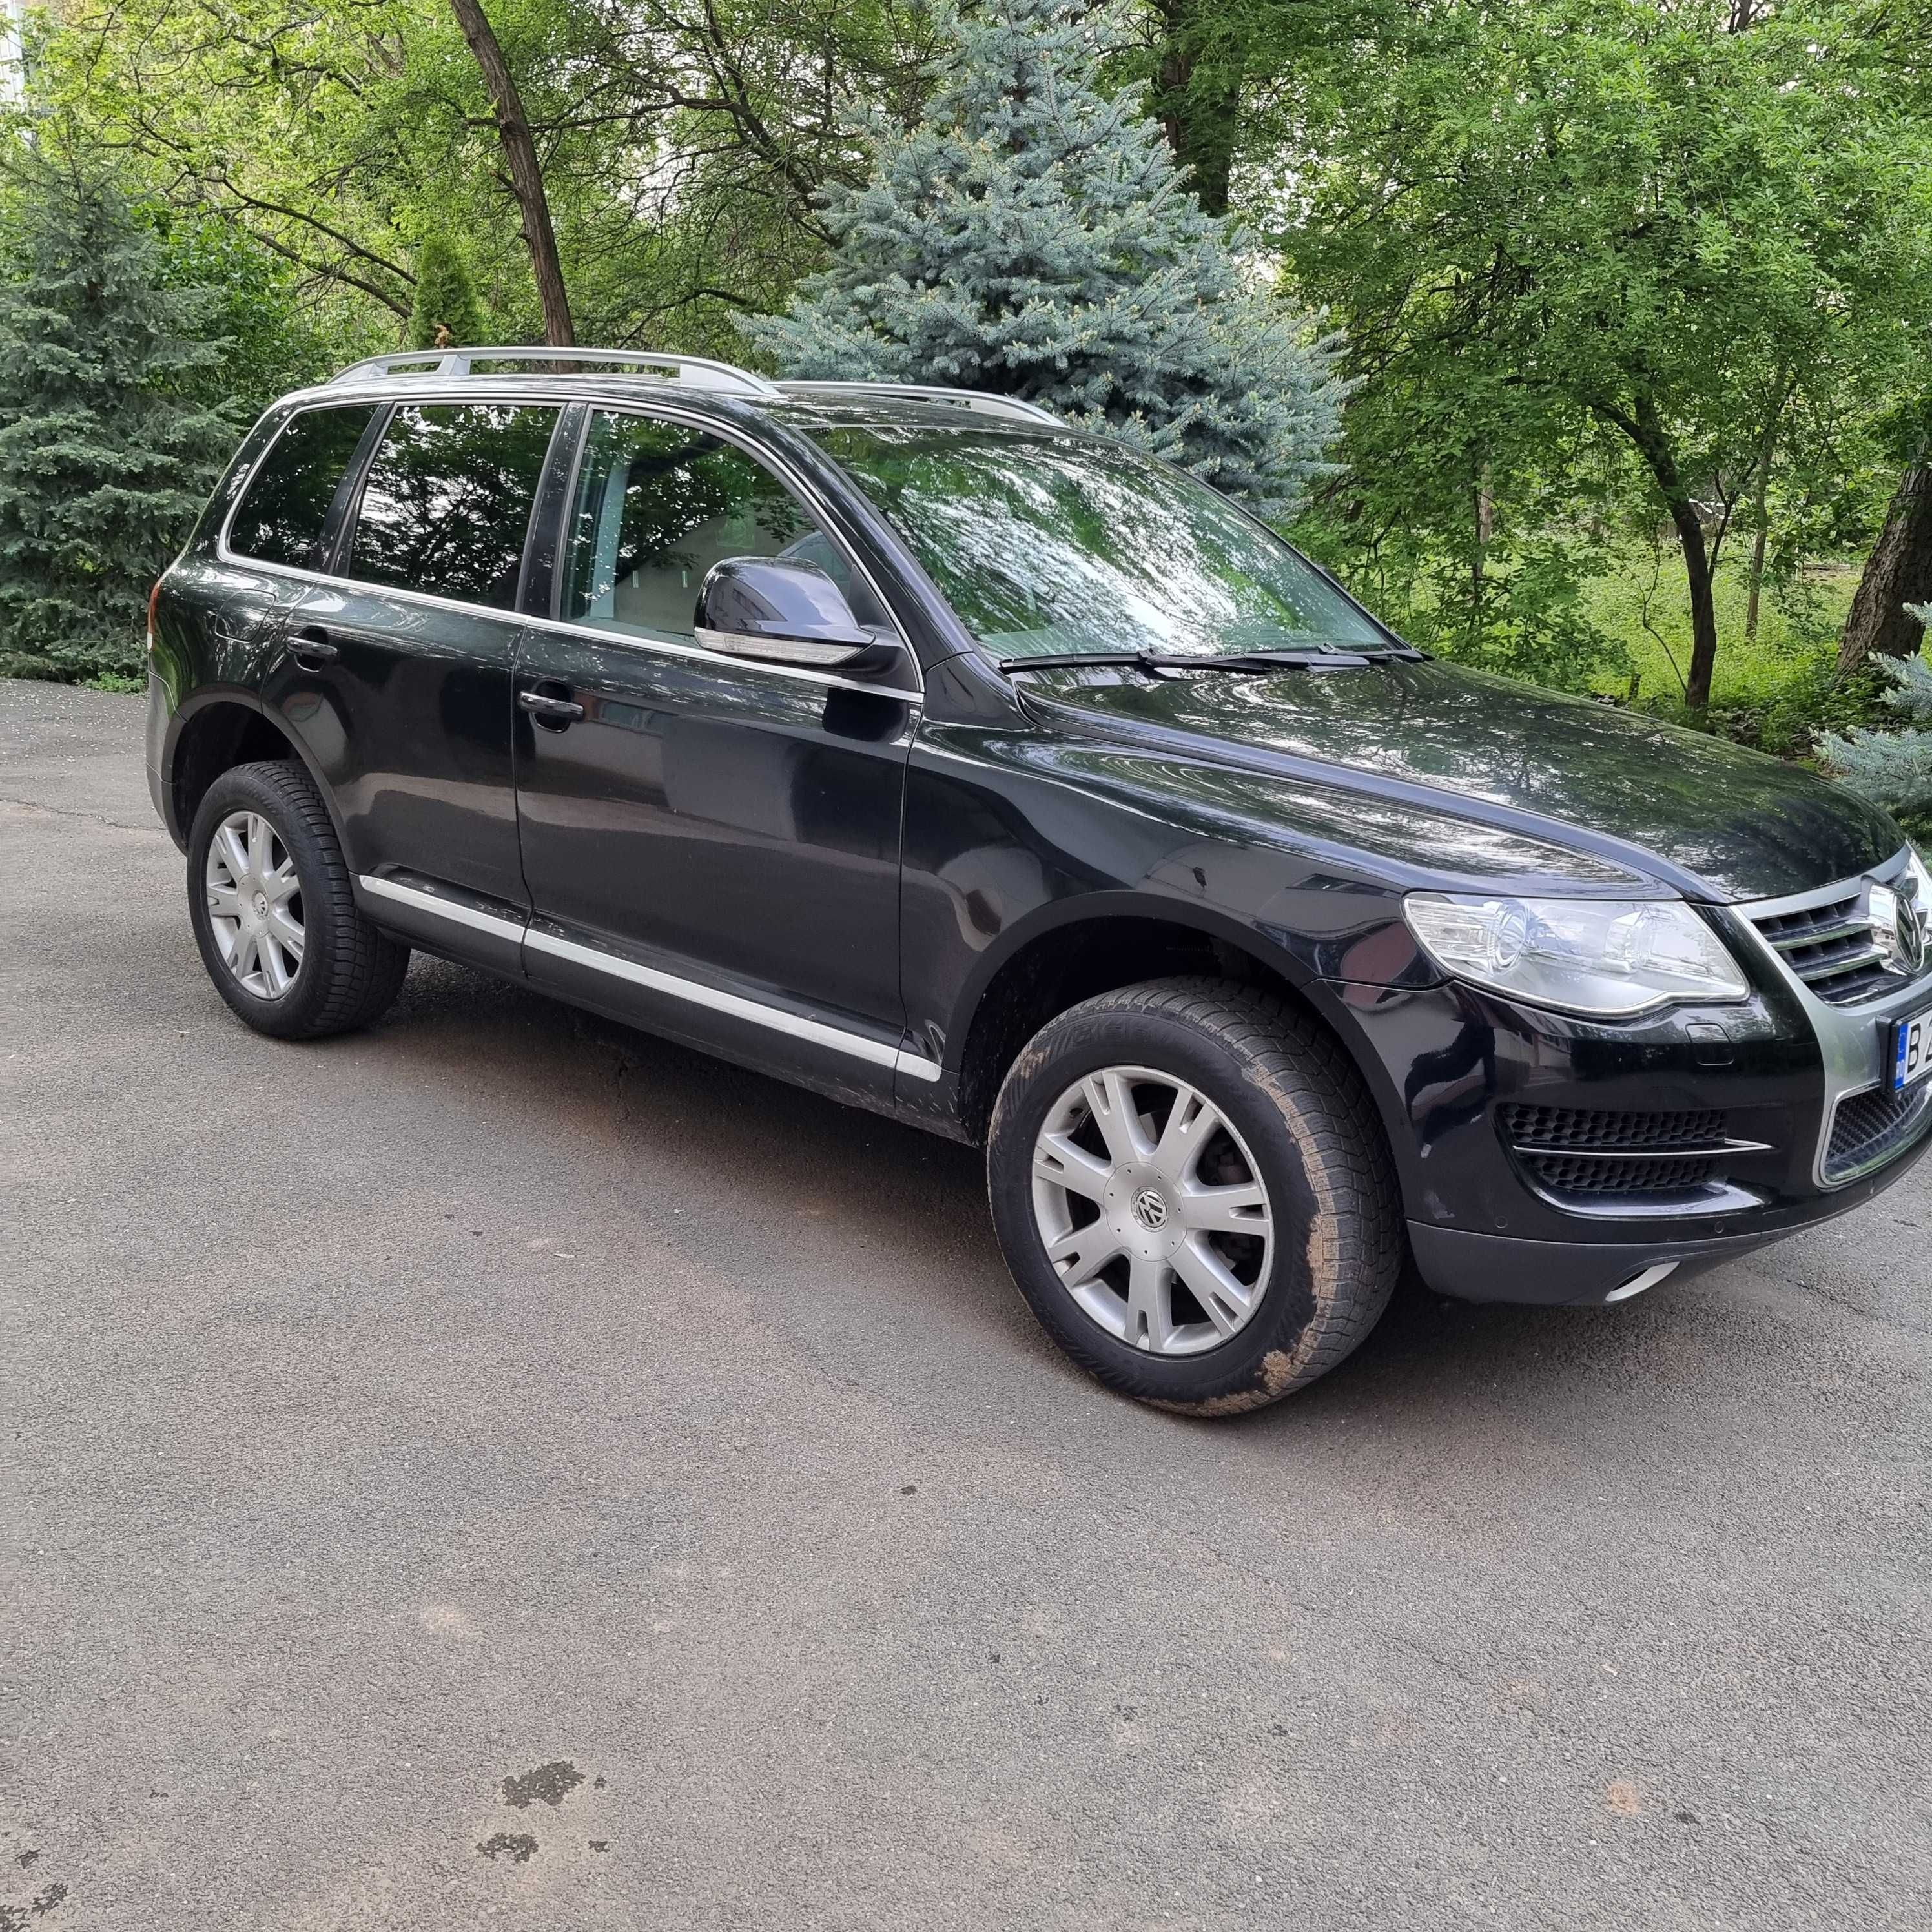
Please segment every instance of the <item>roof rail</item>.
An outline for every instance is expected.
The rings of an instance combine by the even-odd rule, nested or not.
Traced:
[[[774,384],[754,373],[714,358],[637,350],[518,345],[394,352],[364,358],[331,377],[331,383],[342,383],[370,375],[420,375],[441,380],[460,380],[479,373],[472,366],[478,362],[554,365],[566,363],[604,365],[655,374],[684,386],[727,394],[770,398],[781,393]]]
[[[1042,405],[998,394],[950,386],[854,380],[800,380],[782,382],[776,386],[784,394],[807,397],[815,394],[888,397],[948,403],[976,413],[1008,419],[1066,427],[1062,418]]]

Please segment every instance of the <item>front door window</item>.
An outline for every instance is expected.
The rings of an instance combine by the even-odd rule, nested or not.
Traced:
[[[782,556],[813,562],[834,578],[861,623],[883,626],[889,621],[867,586],[802,505],[771,472],[743,452],[704,432],[670,422],[610,411],[592,414],[567,535],[560,616],[596,628],[682,642],[692,638],[696,600],[707,572],[724,557]]]

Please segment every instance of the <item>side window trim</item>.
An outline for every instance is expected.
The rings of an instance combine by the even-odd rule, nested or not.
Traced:
[[[634,644],[641,648],[696,653],[719,662],[742,664],[746,660],[682,640],[662,640],[642,634],[622,633],[562,616],[561,603],[565,572],[561,566],[562,522],[570,516],[589,444],[590,426],[593,414],[634,417],[699,431],[736,452],[766,472],[808,513],[812,520],[868,587],[878,606],[891,620],[892,629],[922,691],[923,675],[897,610],[836,522],[836,513],[819,492],[782,458],[746,441],[733,426],[659,406],[615,402],[584,405],[584,424],[568,473],[568,485],[562,512],[548,609],[542,614],[560,627]]]
[[[275,425],[264,445],[242,470],[224,480],[229,500],[215,534],[216,557],[257,569],[306,576],[328,574],[332,566],[334,528],[352,482],[357,487],[394,404],[377,404],[333,494],[313,560],[306,566],[284,564],[251,556],[234,549],[232,540],[234,524],[273,456],[296,424],[304,417],[326,411],[360,408],[367,405],[320,400],[290,410]]]
[[[594,406],[614,413],[645,416],[711,434],[762,464],[802,500],[873,589],[904,640],[904,631],[892,602],[878,589],[877,579],[832,520],[837,514],[823,494],[782,460],[747,446],[731,427],[702,416],[614,401],[596,404],[548,395],[535,400],[555,404],[562,418],[580,410],[581,428],[572,448],[553,440],[551,454],[558,457],[565,506],[552,530],[560,543],[561,516],[567,513]],[[390,417],[398,406],[451,400],[447,392],[388,398],[378,404],[368,448],[346,475],[342,520],[331,553],[311,569],[255,562],[233,552],[228,544],[229,528],[259,469],[290,423],[312,409],[344,406],[330,398],[290,410],[244,475],[237,478],[216,536],[216,554],[221,561],[349,590],[370,587],[342,574],[338,562],[346,556],[368,469]],[[558,619],[554,613],[562,573],[554,568],[548,608],[531,608],[529,602],[512,610],[405,589],[388,593],[423,605],[500,616],[523,615],[541,628],[596,637],[603,642],[745,670],[756,662],[690,644],[670,644]],[[924,690],[924,674],[916,651],[907,640],[905,658],[914,681],[910,688],[857,680],[812,669],[767,664],[754,667],[766,673],[826,687],[848,688],[872,694],[898,694],[917,704]],[[543,596],[541,586],[532,582],[532,593]]]
[[[317,567],[322,575],[341,575],[366,480],[376,452],[397,406],[393,402],[376,410],[340,483],[326,522]]]
[[[244,563],[253,562],[233,550],[230,541],[233,523],[268,458],[291,425],[305,410],[290,410],[274,427],[259,451],[244,465],[237,463],[224,482],[229,499],[216,533],[216,553],[218,559]]]
[[[562,408],[548,451],[534,504],[515,608],[520,614],[555,619],[562,574],[558,567],[576,477],[587,437],[592,406],[572,402]]]

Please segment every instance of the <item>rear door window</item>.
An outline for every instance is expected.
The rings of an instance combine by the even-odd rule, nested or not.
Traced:
[[[544,460],[559,412],[556,406],[476,404],[406,404],[396,409],[372,460],[355,524],[345,572],[360,580],[497,608],[514,606],[530,520]]]
[[[312,409],[299,412],[286,425],[258,468],[232,518],[226,539],[229,549],[239,556],[299,568],[316,568],[331,506],[375,412],[374,405]]]

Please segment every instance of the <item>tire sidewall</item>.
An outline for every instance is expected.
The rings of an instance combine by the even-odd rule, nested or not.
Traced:
[[[210,787],[196,812],[188,841],[188,879],[190,918],[195,939],[209,977],[229,1006],[255,1030],[275,1036],[298,1036],[309,1030],[327,998],[331,976],[331,921],[326,916],[327,859],[314,835],[277,785],[256,769],[242,767],[224,774]],[[271,824],[295,866],[303,898],[304,940],[302,959],[288,991],[279,999],[263,1000],[243,987],[224,959],[214,934],[206,902],[206,869],[209,848],[222,821],[240,810],[258,813]]]
[[[995,1111],[988,1156],[988,1202],[1008,1266],[1036,1316],[1072,1358],[1108,1383],[1143,1400],[1192,1409],[1222,1402],[1246,1408],[1292,1386],[1318,1332],[1338,1255],[1337,1228],[1312,1153],[1312,1095],[1270,1079],[1264,1069],[1209,1032],[1168,1015],[1114,1011],[1070,1014],[1044,1030],[1016,1060]],[[1136,1065],[1172,1075],[1196,1087],[1221,1109],[1262,1168],[1274,1223],[1273,1247],[1260,1306],[1254,1318],[1231,1340],[1196,1355],[1166,1358],[1133,1348],[1106,1332],[1078,1306],[1048,1259],[1031,1204],[1034,1142],[1050,1109],[1077,1080],[1107,1066]]]

